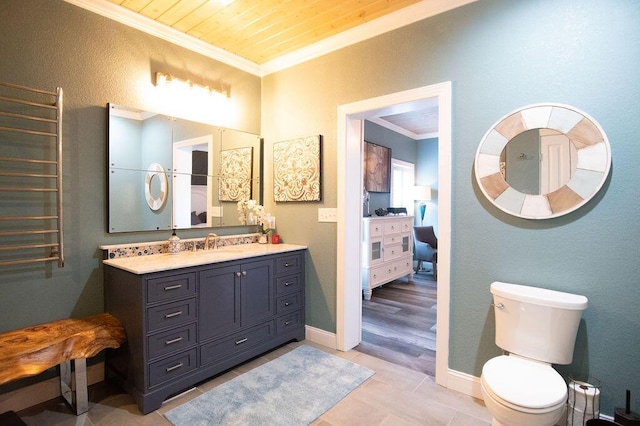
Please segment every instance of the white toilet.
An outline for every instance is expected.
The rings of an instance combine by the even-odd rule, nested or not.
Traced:
[[[495,343],[509,354],[490,359],[484,364],[481,379],[481,387],[486,407],[493,417],[492,426],[553,426],[562,416],[567,398],[567,383],[550,364],[568,364],[572,362],[575,340],[582,312],[587,306],[587,297],[522,285],[494,282],[489,289],[493,295],[496,328]]]

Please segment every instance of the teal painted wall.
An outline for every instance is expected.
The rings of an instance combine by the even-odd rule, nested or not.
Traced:
[[[66,264],[64,268],[43,264],[0,268],[0,332],[61,318],[82,316],[103,312],[103,294],[100,244],[166,240],[171,232],[110,234],[106,233],[107,191],[107,102],[160,112],[182,107],[180,101],[166,101],[153,86],[155,72],[160,71],[206,83],[224,82],[233,88],[232,108],[243,112],[240,116],[229,115],[223,120],[217,117],[209,117],[213,124],[254,133],[260,133],[260,107],[261,85],[260,78],[146,34],[60,0],[2,0],[0,17],[0,80],[50,90],[60,86],[64,91],[63,143],[65,235]],[[204,237],[204,230],[181,233],[183,237]]]
[[[374,38],[263,78],[263,134],[267,140],[318,133],[325,135],[323,162],[325,184],[335,184],[337,106],[444,81],[453,82],[452,199],[450,368],[478,376],[485,361],[501,352],[494,344],[494,326],[489,285],[496,279],[582,294],[590,298],[589,308],[584,312],[573,363],[561,372],[579,378],[598,377],[602,382],[602,410],[607,415],[623,403],[625,389],[632,389],[634,407],[640,406],[640,297],[638,253],[640,193],[637,163],[640,158],[640,21],[640,2],[629,0],[531,0],[525,1],[483,0]],[[476,149],[485,132],[498,119],[518,107],[540,102],[560,102],[583,109],[601,124],[611,141],[613,161],[612,173],[600,193],[582,209],[563,217],[539,222],[506,216],[483,199],[472,172]],[[335,253],[331,252],[335,240],[315,235],[328,227],[313,220],[281,220],[286,214],[276,213],[287,234],[308,240],[313,266],[308,282],[308,323],[332,331],[335,324]],[[316,206],[299,206],[296,217],[313,216]],[[329,193],[323,203],[335,207],[337,199]]]
[[[427,185],[431,187],[432,199],[424,204],[426,205],[423,224],[433,226],[437,237],[438,233],[438,141],[436,137],[417,141],[416,179],[415,181],[416,185]]]
[[[416,153],[417,147],[415,141],[408,137],[388,129],[375,123],[368,121],[364,121],[364,138],[366,141],[390,148],[392,158],[416,164]],[[375,217],[375,210],[381,208],[385,209],[390,206],[390,193],[370,193],[370,214]]]
[[[284,241],[309,245],[307,324],[334,333],[336,320],[336,224],[317,222],[317,207],[336,207],[336,106],[444,81],[453,81],[452,246],[450,368],[478,376],[485,361],[500,352],[493,342],[494,327],[488,287],[493,280],[512,281],[583,294],[591,299],[579,332],[574,364],[561,370],[566,375],[598,377],[602,382],[602,409],[606,415],[622,404],[625,389],[632,389],[634,407],[640,406],[640,327],[637,249],[640,200],[638,161],[640,157],[640,3],[634,0],[483,0],[259,79],[58,0],[3,0],[0,18],[0,80],[47,88],[62,86],[65,90],[65,193],[67,264],[64,269],[45,267],[3,269],[0,273],[0,331],[64,317],[85,315],[102,311],[102,280],[98,245],[167,239],[165,233],[106,234],[106,102],[158,110],[161,102],[150,87],[154,71],[168,71],[187,78],[205,78],[230,84],[241,116],[218,124],[265,135],[265,158],[270,159],[272,142],[322,133],[322,202],[273,204],[271,168],[265,163],[265,205],[278,219],[278,230]],[[613,154],[612,172],[601,192],[588,205],[565,217],[543,221],[522,220],[504,215],[484,200],[473,178],[473,159],[481,137],[496,120],[515,108],[538,102],[561,102],[579,107],[597,119],[609,136]]]

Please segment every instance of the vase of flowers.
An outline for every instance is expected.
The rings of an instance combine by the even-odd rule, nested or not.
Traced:
[[[237,207],[240,222],[244,225],[256,225],[257,229],[260,234],[258,242],[264,244],[268,243],[268,236],[269,232],[273,231],[275,227],[275,217],[272,217],[270,213],[266,213],[264,207],[256,202],[255,200],[244,200],[238,202]]]

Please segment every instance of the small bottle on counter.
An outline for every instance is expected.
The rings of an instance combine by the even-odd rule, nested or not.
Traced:
[[[180,253],[180,239],[176,234],[175,230],[173,230],[172,234],[168,241],[168,253],[176,255]]]

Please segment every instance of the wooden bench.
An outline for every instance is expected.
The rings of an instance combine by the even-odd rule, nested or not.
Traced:
[[[116,348],[126,341],[125,333],[119,320],[107,313],[78,319],[65,319],[33,326],[0,334],[0,385],[13,380],[38,374],[56,365],[60,365],[61,394],[78,415],[88,411],[88,401],[86,367],[86,358],[94,356],[105,348]],[[75,393],[72,384],[72,361],[74,366]]]

